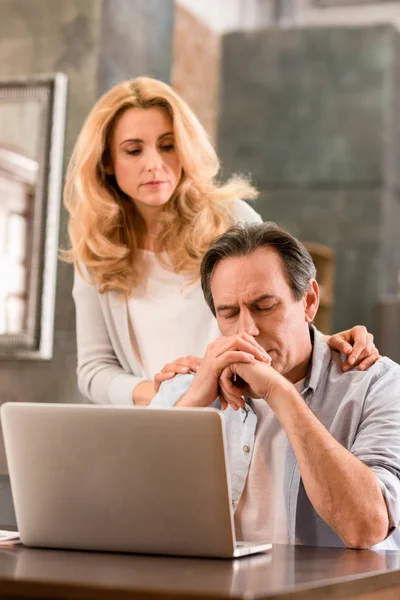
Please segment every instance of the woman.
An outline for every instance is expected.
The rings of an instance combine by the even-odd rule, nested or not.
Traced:
[[[69,229],[71,248],[65,257],[76,266],[73,294],[76,306],[79,386],[82,393],[94,402],[103,403],[148,405],[155,393],[154,376],[167,363],[179,356],[189,356],[172,363],[162,380],[197,367],[208,343],[220,335],[216,323],[203,298],[199,283],[199,267],[202,256],[213,238],[234,223],[261,221],[261,217],[247,204],[238,198],[253,199],[257,193],[245,179],[236,176],[224,185],[215,180],[220,164],[205,131],[189,108],[167,84],[148,78],[137,78],[115,86],[98,101],[87,118],[77,141],[67,173],[65,191],[65,205],[70,215]],[[355,332],[354,356],[369,357],[363,364],[368,365],[378,357],[370,336],[362,326],[333,339],[331,345],[349,354]]]

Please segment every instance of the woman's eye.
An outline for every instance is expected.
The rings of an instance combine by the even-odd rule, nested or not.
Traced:
[[[139,155],[141,151],[140,149],[135,149],[133,150],[126,150],[126,153],[129,155]]]
[[[173,150],[174,149],[174,145],[172,144],[167,144],[169,145],[165,145],[160,148],[164,151],[168,152]]]

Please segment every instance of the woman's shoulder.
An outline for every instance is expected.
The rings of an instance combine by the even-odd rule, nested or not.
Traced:
[[[231,207],[230,207],[236,224],[240,222],[244,223],[262,223],[263,221],[262,217],[246,202],[242,200],[236,200],[232,202]]]
[[[78,261],[74,266],[74,275],[73,294],[74,296],[79,293],[92,294],[97,294],[98,292],[96,283],[88,268],[82,261]]]

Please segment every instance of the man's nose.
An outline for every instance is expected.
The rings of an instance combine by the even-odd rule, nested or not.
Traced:
[[[239,321],[239,328],[238,333],[246,333],[255,337],[259,334],[259,330],[255,321],[254,317],[250,311],[241,311]]]

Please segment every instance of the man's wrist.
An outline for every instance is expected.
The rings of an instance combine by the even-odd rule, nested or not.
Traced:
[[[278,418],[294,405],[300,401],[303,402],[302,398],[292,383],[287,381],[281,385],[277,386],[272,390],[267,393],[264,397],[265,400]]]
[[[190,389],[176,402],[175,406],[180,407],[198,407],[203,405],[198,401],[198,396],[196,400],[193,394]]]
[[[189,389],[175,404],[176,407],[203,407],[205,408],[211,405],[215,399],[213,399],[210,401],[201,398],[200,394],[193,393],[193,391]]]

